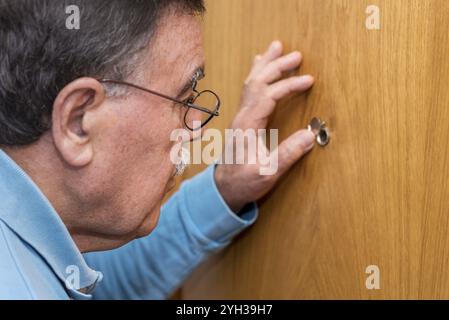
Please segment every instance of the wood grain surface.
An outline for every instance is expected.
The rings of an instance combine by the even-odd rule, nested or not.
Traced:
[[[204,32],[207,61],[207,75],[203,85],[217,91],[223,99],[223,115],[212,123],[212,127],[226,128],[237,111],[242,85],[249,71],[254,55],[262,52],[274,38],[283,41],[286,52],[299,49],[305,57],[300,73],[310,73],[317,78],[316,84],[309,94],[289,99],[280,104],[270,123],[270,128],[279,128],[281,140],[306,125],[315,115],[326,121],[331,131],[331,143],[325,148],[316,148],[290,171],[271,194],[260,202],[260,216],[256,225],[242,235],[232,245],[203,264],[187,282],[183,289],[183,299],[228,299],[382,299],[449,298],[449,164],[447,139],[449,135],[449,0],[209,0],[207,4],[208,12],[204,20]],[[380,8],[381,30],[366,30],[366,7],[373,4]],[[380,290],[367,290],[365,268],[370,265],[378,265],[380,270]],[[202,168],[190,169],[191,176]]]

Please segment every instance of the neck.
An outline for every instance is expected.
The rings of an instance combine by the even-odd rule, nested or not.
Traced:
[[[6,147],[2,148],[4,152],[16,162],[27,174],[39,188],[52,205],[60,217],[78,248],[82,253],[107,250],[121,246],[126,241],[125,239],[109,238],[107,236],[93,233],[87,228],[82,226],[90,224],[79,217],[95,217],[96,210],[87,206],[81,205],[82,201],[76,200],[68,189],[65,177],[63,173],[64,167],[57,154],[50,151],[44,145],[44,140],[38,143],[23,147]],[[88,215],[84,214],[89,211]]]

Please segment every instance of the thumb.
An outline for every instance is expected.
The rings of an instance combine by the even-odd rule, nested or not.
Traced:
[[[278,149],[272,152],[277,154],[269,155],[272,157],[278,158],[278,175],[281,175],[288,171],[292,165],[293,165],[301,158],[312,149],[315,143],[316,138],[314,134],[308,130],[300,130],[294,134],[289,137],[280,144]]]

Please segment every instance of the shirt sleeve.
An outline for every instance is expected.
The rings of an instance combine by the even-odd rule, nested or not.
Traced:
[[[153,232],[147,237],[136,240],[121,248],[105,252],[91,253],[85,255],[88,264],[93,268],[103,273],[104,277],[93,294],[94,299],[164,299],[170,296],[199,264],[212,253],[217,251],[228,245],[236,235],[254,223],[258,215],[258,209],[255,203],[248,204],[237,214],[231,211],[217,189],[214,178],[215,165],[209,167],[203,172],[182,184],[179,191],[171,197],[167,203],[162,207],[159,224]]]

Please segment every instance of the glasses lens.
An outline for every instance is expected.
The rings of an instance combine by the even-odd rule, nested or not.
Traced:
[[[210,120],[214,116],[209,113],[199,110],[193,108],[189,108],[186,114],[185,121],[188,128],[195,130],[199,129],[202,125]],[[217,107],[218,101],[215,95],[209,91],[205,91],[200,93],[196,99],[191,103],[197,106],[205,109],[211,112],[211,113],[215,112]]]

